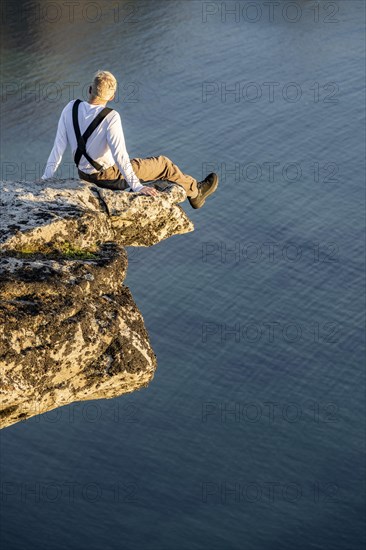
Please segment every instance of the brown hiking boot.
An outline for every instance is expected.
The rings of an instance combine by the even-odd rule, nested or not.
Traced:
[[[192,208],[196,209],[201,208],[204,204],[207,197],[216,191],[218,184],[219,180],[217,174],[211,172],[202,182],[198,182],[197,187],[198,185],[198,194],[195,198],[188,197],[188,200]]]

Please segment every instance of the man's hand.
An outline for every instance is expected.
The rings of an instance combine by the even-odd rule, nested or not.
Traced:
[[[152,187],[143,187],[139,192],[145,195],[147,195],[158,196],[159,192],[159,191]]]

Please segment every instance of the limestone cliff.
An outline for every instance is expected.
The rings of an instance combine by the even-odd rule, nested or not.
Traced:
[[[124,246],[151,246],[170,236],[193,231],[193,225],[179,205],[186,197],[183,187],[166,182],[153,182],[162,191],[157,198],[135,193],[104,190],[77,180],[55,180],[46,186],[33,183],[17,182],[0,182],[0,426],[4,427],[29,417],[75,401],[114,397],[146,386],[153,377],[157,364],[142,317],[128,288],[123,285],[128,263]]]

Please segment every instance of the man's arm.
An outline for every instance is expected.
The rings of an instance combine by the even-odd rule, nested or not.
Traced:
[[[116,110],[107,130],[107,141],[112,153],[114,159],[121,173],[122,173],[128,184],[134,191],[139,191],[144,188],[135,174],[132,167],[126,147],[121,118],[118,112]]]
[[[52,178],[57,170],[67,146],[68,141],[64,117],[65,109],[64,109],[60,117],[54,145],[47,162],[44,173],[41,179],[43,180],[45,179]]]

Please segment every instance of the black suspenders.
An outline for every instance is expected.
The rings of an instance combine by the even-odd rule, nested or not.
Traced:
[[[74,158],[77,168],[80,162],[81,156],[84,156],[89,162],[98,172],[102,170],[104,166],[102,166],[91,158],[88,154],[86,150],[86,143],[88,139],[94,131],[100,124],[104,119],[113,109],[109,108],[105,108],[99,113],[86,130],[82,136],[81,133],[78,120],[78,110],[81,100],[78,99],[74,102],[72,114],[73,118],[73,124],[77,142],[77,147]]]

